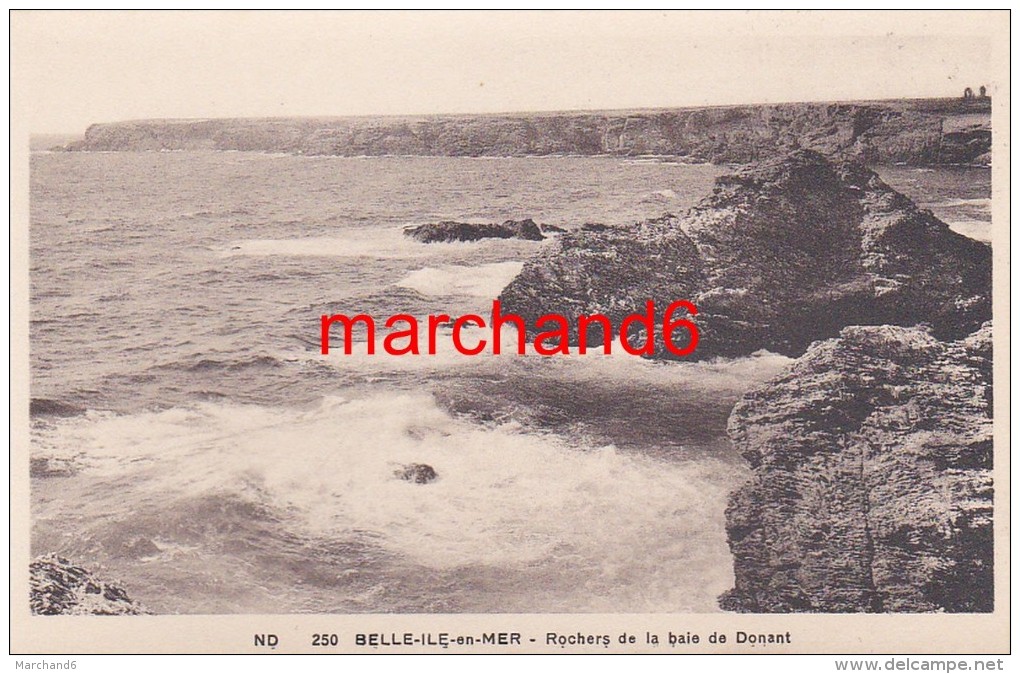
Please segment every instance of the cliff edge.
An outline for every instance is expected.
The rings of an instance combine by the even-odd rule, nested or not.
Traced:
[[[956,342],[940,342],[924,329],[887,326],[845,328],[838,338],[815,344],[782,375],[746,395],[731,413],[728,430],[732,441],[753,469],[752,479],[732,496],[726,514],[729,544],[734,557],[735,586],[719,600],[724,609],[743,612],[989,612],[993,610],[991,327],[988,323],[974,334]]]

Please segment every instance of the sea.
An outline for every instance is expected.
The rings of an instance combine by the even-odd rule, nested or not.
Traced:
[[[685,210],[710,192],[714,177],[730,169],[650,158],[588,157],[494,158],[389,157],[345,158],[230,152],[69,153],[40,151],[30,157],[31,546],[33,555],[59,554],[124,588],[134,600],[158,614],[334,613],[708,613],[733,580],[723,521],[728,495],[750,476],[747,466],[725,437],[727,414],[745,391],[779,373],[791,360],[768,352],[698,363],[660,363],[620,354],[464,356],[441,343],[437,355],[391,356],[361,348],[320,354],[320,315],[366,313],[372,316],[484,313],[525,262],[553,243],[510,240],[419,244],[401,233],[409,225],[442,220],[500,222],[511,217],[570,228],[586,222],[620,225]],[[879,167],[883,178],[968,236],[989,240],[991,176],[988,169]],[[431,465],[439,477],[425,485],[394,475],[411,462]]]

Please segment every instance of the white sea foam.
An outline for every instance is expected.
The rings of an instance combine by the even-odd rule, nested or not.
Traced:
[[[350,229],[335,237],[311,237],[287,239],[252,239],[232,242],[229,247],[218,251],[223,258],[236,255],[263,256],[281,255],[286,256],[340,257],[409,258],[425,256],[429,253],[421,244],[403,235],[401,228]]]
[[[102,415],[70,420],[48,431],[49,444],[76,448],[91,459],[87,473],[107,479],[107,486],[130,484],[130,488],[97,490],[106,500],[171,503],[176,499],[231,492],[258,499],[288,515],[285,525],[307,535],[331,539],[365,532],[392,554],[441,571],[476,565],[513,569],[544,563],[585,575],[591,592],[581,589],[584,604],[603,610],[618,610],[622,594],[638,592],[626,605],[642,610],[712,610],[715,595],[727,588],[731,580],[722,522],[727,493],[745,477],[731,465],[712,460],[678,463],[621,453],[611,446],[573,447],[556,435],[527,433],[516,425],[482,426],[449,416],[428,395],[393,393],[361,398],[326,397],[317,407],[301,410],[218,404],[125,416]],[[396,479],[393,471],[412,461],[433,465],[440,478],[425,486]],[[86,513],[101,503],[63,504]]]
[[[478,297],[493,298],[498,297],[503,288],[519,274],[524,262],[511,261],[470,266],[464,265],[445,265],[437,268],[427,267],[411,272],[395,285],[413,289],[425,295],[441,296],[448,295],[466,295]]]
[[[398,321],[391,331],[377,316],[371,354],[366,340],[352,341],[350,355],[344,350],[344,326],[337,321],[330,329],[329,354],[312,356],[306,351],[290,351],[274,354],[277,359],[320,362],[345,371],[384,372],[443,370],[469,368],[477,373],[506,370],[516,367],[541,367],[545,373],[585,380],[612,378],[646,380],[679,377],[699,387],[745,390],[756,381],[764,381],[793,361],[788,358],[763,351],[744,358],[720,358],[707,361],[653,361],[626,353],[615,339],[608,354],[602,346],[591,346],[582,354],[577,346],[569,346],[567,354],[544,355],[535,351],[532,341],[524,340],[524,354],[519,354],[519,333],[511,322],[500,328],[500,354],[494,354],[494,334],[492,326],[480,327],[466,322],[459,332],[462,348],[469,350],[482,348],[475,356],[461,353],[453,342],[453,326],[449,323],[439,324],[435,331],[435,354],[428,354],[430,335],[427,316],[415,316],[417,354],[392,355],[385,350],[387,335],[399,331],[406,331],[409,326],[405,320]],[[410,346],[410,338],[400,336],[393,341],[392,348],[399,351]],[[492,320],[488,311],[479,311],[477,316],[488,323]],[[556,346],[554,340],[545,346]]]
[[[525,339],[524,354],[518,354],[519,342],[517,329],[508,324],[500,330],[500,354],[494,354],[493,328],[465,324],[459,334],[463,348],[472,350],[485,343],[478,355],[461,353],[453,342],[452,327],[449,323],[438,326],[435,332],[435,354],[429,354],[430,333],[427,316],[416,316],[418,356],[411,353],[399,355],[388,354],[384,347],[386,336],[392,333],[381,322],[376,325],[372,353],[366,340],[352,341],[350,354],[344,351],[342,324],[336,323],[331,329],[330,354],[310,354],[306,351],[285,351],[273,355],[282,360],[301,360],[322,363],[346,372],[354,371],[377,374],[399,372],[446,372],[463,369],[478,373],[541,369],[543,374],[576,381],[620,381],[658,383],[682,381],[695,388],[710,390],[745,390],[755,382],[763,381],[775,375],[792,361],[786,357],[763,351],[744,358],[665,362],[650,360],[626,353],[616,339],[609,354],[600,346],[589,347],[583,355],[577,346],[569,346],[569,354],[544,355],[537,353],[532,342]],[[410,340],[407,336],[393,340],[392,348],[397,349],[408,347]],[[409,327],[403,320],[393,325],[396,332]],[[491,317],[482,310],[478,315],[488,323]]]
[[[933,205],[936,207],[951,207],[970,206],[982,208],[989,211],[991,207],[991,198],[972,198],[970,199],[955,199],[939,202]]]
[[[677,193],[671,189],[663,189],[650,192],[643,197],[641,201],[652,202],[660,202],[669,201],[677,199]]]
[[[252,239],[233,241],[227,246],[214,251],[222,257],[243,256],[343,257],[366,257],[376,259],[412,259],[446,254],[477,253],[510,247],[522,242],[493,238],[464,242],[421,243],[403,234],[403,227],[351,229],[335,236],[282,239]],[[535,246],[534,242],[526,242],[529,246]]]

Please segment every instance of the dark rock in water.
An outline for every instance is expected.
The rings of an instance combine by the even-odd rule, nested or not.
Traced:
[[[531,218],[519,221],[508,220],[500,224],[483,224],[446,221],[431,223],[405,229],[403,234],[424,243],[467,241],[475,241],[486,238],[496,238],[507,239],[512,238],[536,241],[545,239],[538,225]]]
[[[959,234],[880,180],[877,174],[853,162],[833,163],[813,151],[801,151],[718,178],[714,192],[681,218],[665,216],[630,229],[567,234],[527,264],[501,295],[502,312],[521,315],[531,324],[545,313],[560,312],[573,322],[579,314],[604,313],[617,325],[627,314],[644,312],[646,301],[654,300],[659,313],[676,299],[688,299],[697,306],[700,343],[690,358],[745,355],[761,349],[792,356],[800,355],[813,341],[835,337],[844,326],[877,324],[930,325],[938,338],[954,339],[973,331],[991,316],[991,247]],[[656,346],[658,356],[670,357],[661,344]]]
[[[30,401],[30,416],[34,417],[41,416],[66,417],[75,416],[86,412],[83,408],[67,403],[46,398],[32,398]]]
[[[75,475],[79,467],[74,460],[69,458],[47,457],[42,457],[38,456],[30,458],[29,473],[30,477],[37,478],[44,478],[67,477]]]
[[[540,224],[539,226],[541,233],[563,233],[567,231],[566,229],[555,225],[547,224]]]
[[[733,411],[728,425],[731,440],[753,468],[752,479],[732,496],[726,514],[729,545],[734,557],[735,587],[719,600],[724,609],[747,612],[989,612],[993,610],[993,529],[991,367],[991,325],[958,342],[941,342],[924,329],[887,326],[845,328],[839,338],[815,344],[782,375],[746,395]]]
[[[970,163],[973,165],[986,166],[990,166],[992,162],[990,152],[986,152],[972,159]]]
[[[499,227],[511,233],[511,238],[517,238],[527,240],[538,241],[546,239],[538,226],[532,219],[528,218],[520,221],[510,220],[504,221]],[[508,237],[499,237],[503,239]]]
[[[131,615],[148,614],[146,610],[131,600],[123,589],[103,582],[85,568],[74,565],[66,559],[53,555],[38,558],[30,564],[30,606],[34,615]]]
[[[403,480],[419,484],[425,484],[434,481],[438,476],[435,470],[430,466],[426,464],[413,463],[404,466],[404,467],[395,471],[394,475]]]
[[[140,535],[125,542],[122,547],[125,555],[134,558],[139,558],[152,557],[161,553],[162,549],[153,541],[149,538]]]

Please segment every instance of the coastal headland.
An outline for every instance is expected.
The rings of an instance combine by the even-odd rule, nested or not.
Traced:
[[[666,109],[466,115],[222,119],[158,119],[92,124],[82,139],[58,147],[74,151],[173,151],[196,150],[245,151],[334,156],[547,156],[551,155],[668,156],[690,163],[746,163],[800,149],[876,164],[902,163],[916,165],[988,164],[991,141],[991,98],[944,98],[828,103],[795,103]]]

